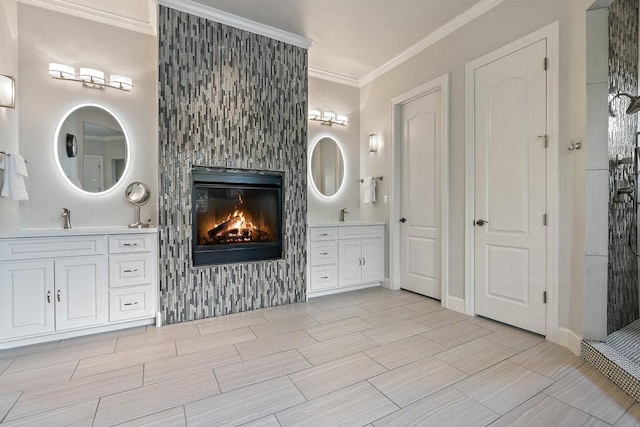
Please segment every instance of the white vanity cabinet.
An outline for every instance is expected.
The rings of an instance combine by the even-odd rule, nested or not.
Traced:
[[[378,286],[384,279],[384,224],[351,224],[347,222],[334,225],[309,225],[308,278],[308,293],[310,297],[370,286]]]
[[[156,265],[155,235],[136,235],[130,236],[121,235],[117,236],[109,236],[109,321],[117,321],[154,316],[156,309]]]
[[[136,320],[151,323],[157,306],[156,277],[156,234],[139,232],[135,234],[120,228],[117,234],[99,234],[95,230],[84,236],[81,231],[71,230],[67,236],[61,232],[49,237],[40,236],[46,231],[17,236],[0,237],[0,348],[4,348],[131,326],[123,321]]]

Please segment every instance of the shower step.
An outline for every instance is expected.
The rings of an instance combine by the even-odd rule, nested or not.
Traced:
[[[629,353],[629,349],[636,348],[640,343],[640,336],[628,335],[624,337],[626,339],[622,340],[620,335],[615,336],[610,340],[611,336],[608,337],[606,342],[594,341],[582,341],[581,347],[582,351],[582,357],[606,377],[616,384],[626,393],[640,403],[640,367],[636,362],[625,355],[626,352],[629,355],[633,354],[635,360],[636,353]]]

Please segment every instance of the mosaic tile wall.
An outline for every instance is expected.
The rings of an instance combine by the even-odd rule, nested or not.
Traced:
[[[616,159],[632,158],[636,142],[637,114],[627,116],[624,112],[629,102],[628,98],[624,97],[613,101],[612,106],[615,117],[609,117],[609,161],[610,165],[609,186],[609,247],[607,325],[609,334],[621,328],[639,318],[638,279],[638,260],[629,247],[629,232],[635,246],[636,220],[634,212],[636,205],[635,196],[624,195],[616,197],[616,188],[636,186],[633,163],[619,165]],[[616,0],[609,9],[609,99],[619,92],[626,92],[636,95],[638,90],[638,0]]]
[[[159,197],[160,267],[160,308],[165,322],[170,324],[305,300],[307,173],[306,155],[307,149],[307,50],[165,7],[160,5],[158,21],[159,57],[159,84],[160,192]],[[284,209],[285,256],[283,260],[193,268],[191,258],[191,168],[202,166],[281,171],[285,172]]]

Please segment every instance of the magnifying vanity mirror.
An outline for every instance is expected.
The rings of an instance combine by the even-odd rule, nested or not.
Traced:
[[[111,112],[105,108],[95,104],[83,104],[75,107],[68,112],[59,123],[55,138],[55,153],[59,169],[69,183],[84,192],[91,194],[101,194],[110,191],[122,179],[128,166],[129,160],[129,141],[125,130],[118,118]]]
[[[331,197],[335,196],[343,184],[345,171],[344,168],[344,158],[342,150],[337,141],[330,137],[322,137],[316,141],[312,148],[310,163],[311,179],[314,187],[323,197]]]
[[[144,184],[140,182],[133,182],[127,186],[125,192],[125,196],[130,203],[137,207],[136,216],[136,222],[129,225],[129,228],[145,228],[149,227],[149,224],[143,223],[141,221],[141,216],[140,212],[143,205],[147,203],[150,197],[150,192]]]

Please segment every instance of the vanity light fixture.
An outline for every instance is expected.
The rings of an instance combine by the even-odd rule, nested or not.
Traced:
[[[101,89],[108,87],[129,92],[133,87],[132,78],[122,75],[112,74],[107,82],[104,73],[100,70],[84,67],[80,68],[79,74],[76,74],[75,68],[64,64],[54,63],[49,63],[49,67],[48,71],[52,78],[56,79],[80,82],[86,87]]]
[[[337,115],[332,112],[321,112],[317,110],[309,110],[308,115],[309,120],[313,121],[317,121],[324,125],[330,126],[334,124],[345,126],[348,124],[348,119],[346,115]]]
[[[14,77],[0,74],[0,107],[15,108],[15,82]]]
[[[369,151],[372,152],[377,152],[378,150],[378,138],[376,134],[370,134],[369,137]]]

